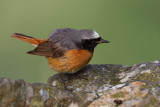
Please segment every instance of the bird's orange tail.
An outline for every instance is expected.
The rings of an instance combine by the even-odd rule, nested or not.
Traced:
[[[37,45],[36,46],[46,41],[45,39],[37,39],[23,34],[18,33],[14,33],[11,37],[24,41],[29,43],[33,45]]]

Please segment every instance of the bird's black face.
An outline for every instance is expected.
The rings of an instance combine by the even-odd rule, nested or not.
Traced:
[[[100,37],[99,38],[91,39],[86,39],[82,40],[85,42],[83,43],[94,44],[107,43],[109,43],[109,41],[105,40]]]
[[[90,51],[91,52],[93,52],[95,47],[99,44],[102,43],[109,43],[109,41],[105,40],[103,40],[100,36],[99,38],[93,39],[85,39],[82,41],[84,49],[86,49]]]
[[[109,43],[109,41],[105,40],[102,39],[98,34],[98,33],[92,30],[82,30],[82,40],[83,48],[89,50],[91,52],[93,52],[95,47],[99,44],[102,43]]]

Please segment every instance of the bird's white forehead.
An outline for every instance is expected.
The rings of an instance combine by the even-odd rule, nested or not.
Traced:
[[[93,31],[92,37],[95,38],[99,38],[100,37],[98,33],[95,31]]]

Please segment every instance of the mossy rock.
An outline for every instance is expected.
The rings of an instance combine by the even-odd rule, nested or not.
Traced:
[[[22,80],[15,80],[4,78],[0,78],[0,107],[74,107],[72,106],[79,107],[98,107],[102,106],[113,107],[129,107],[133,106],[140,107],[158,107],[160,104],[160,87],[159,89],[160,83],[160,61],[155,61],[153,62],[143,63],[134,65],[129,67],[121,65],[112,64],[94,65],[88,65],[75,74],[63,74],[64,80],[66,84],[68,89],[72,89],[74,91],[71,91],[64,89],[64,85],[61,80],[59,74],[54,75],[48,79],[47,84],[36,83],[32,84],[26,83]]]

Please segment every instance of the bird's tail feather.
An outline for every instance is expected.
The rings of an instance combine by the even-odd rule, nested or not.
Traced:
[[[11,37],[24,41],[36,46],[46,41],[45,39],[37,39],[23,34],[18,33],[14,33]]]

